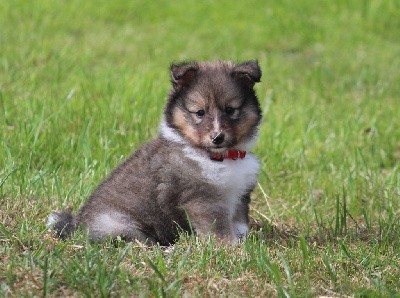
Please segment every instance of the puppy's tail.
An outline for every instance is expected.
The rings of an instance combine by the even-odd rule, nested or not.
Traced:
[[[46,227],[54,231],[58,237],[59,237],[64,240],[70,236],[76,229],[76,226],[74,222],[74,218],[71,212],[69,211],[65,211],[61,212],[52,212],[50,215],[46,224]]]

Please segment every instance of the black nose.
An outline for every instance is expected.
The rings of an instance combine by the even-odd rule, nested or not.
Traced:
[[[217,145],[221,144],[224,140],[224,134],[221,132],[215,132],[211,134],[210,137],[211,138],[213,143]]]

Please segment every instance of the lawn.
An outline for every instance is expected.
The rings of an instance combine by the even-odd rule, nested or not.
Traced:
[[[16,1],[0,1],[0,296],[10,297],[33,296],[256,296],[400,296],[400,2],[396,0],[312,1],[153,1]],[[263,71],[262,81],[256,88],[264,113],[259,142],[254,150],[261,163],[259,183],[252,197],[252,228],[247,240],[235,246],[223,245],[211,239],[198,239],[184,235],[173,247],[145,247],[138,243],[91,243],[83,232],[63,243],[46,230],[45,223],[51,211],[66,208],[77,210],[98,183],[136,148],[158,134],[158,125],[169,88],[169,65],[172,61],[217,59],[245,60],[258,59]]]

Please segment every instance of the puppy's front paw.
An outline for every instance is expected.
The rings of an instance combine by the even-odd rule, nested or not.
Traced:
[[[241,240],[245,238],[248,232],[248,224],[246,223],[235,223],[234,225],[235,235]]]

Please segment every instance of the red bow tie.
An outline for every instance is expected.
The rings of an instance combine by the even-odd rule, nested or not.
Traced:
[[[229,150],[224,153],[211,153],[210,156],[211,160],[218,161],[222,162],[224,159],[230,159],[235,160],[239,158],[241,159],[245,158],[246,154],[246,151],[236,150]]]

